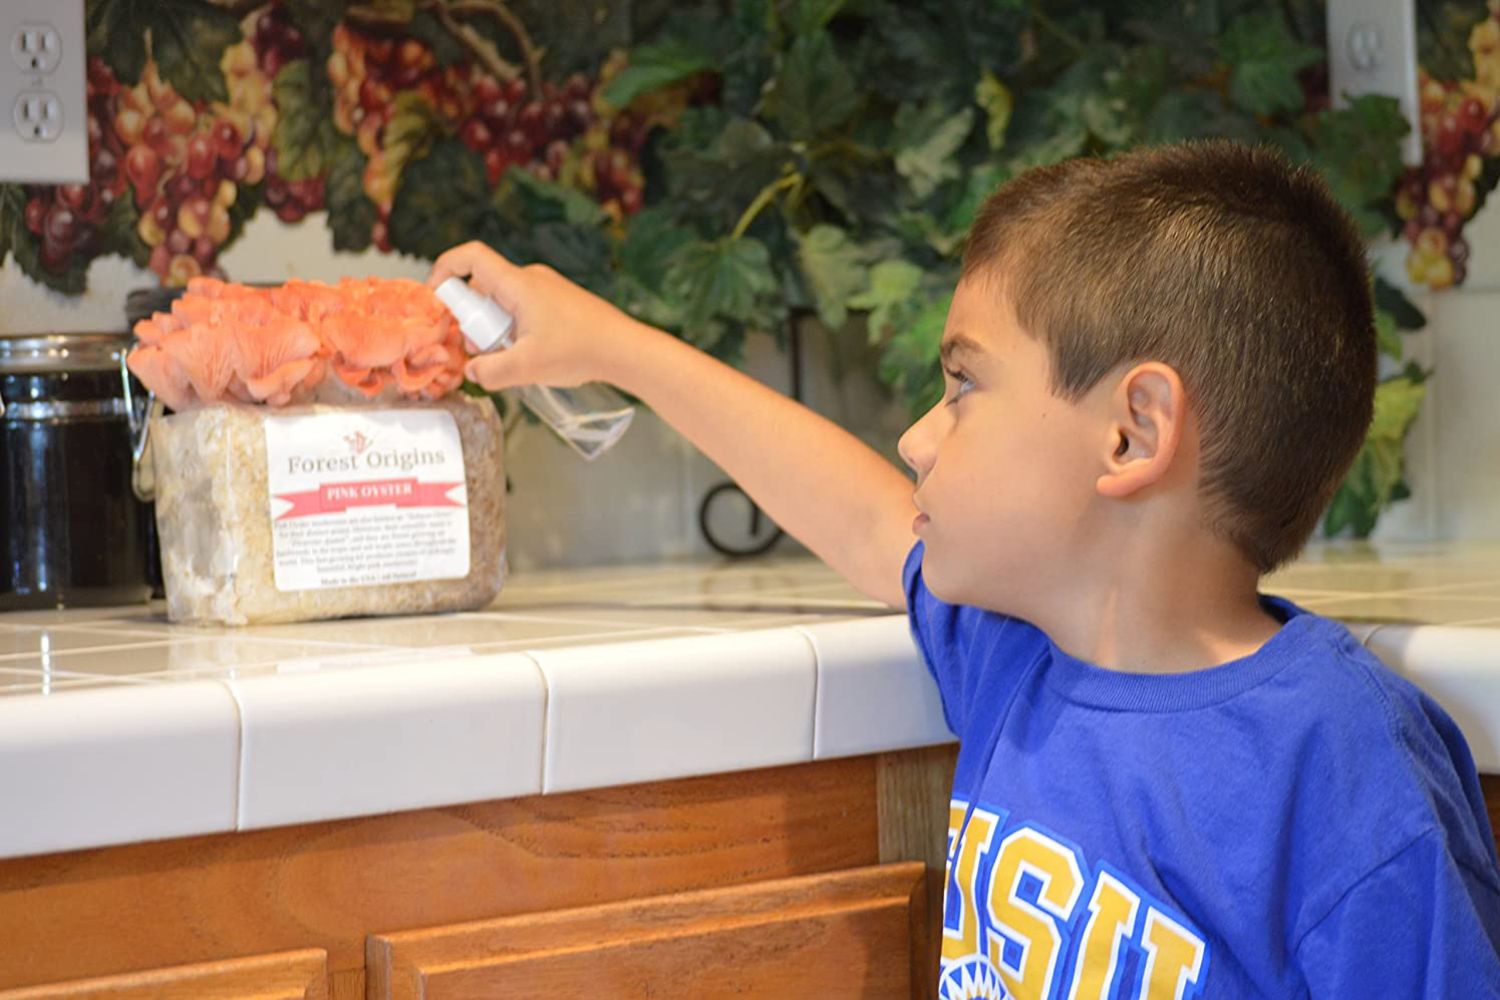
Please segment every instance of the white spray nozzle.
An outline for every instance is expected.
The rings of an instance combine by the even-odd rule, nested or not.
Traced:
[[[455,317],[464,335],[480,353],[511,346],[514,320],[510,313],[489,297],[474,290],[461,278],[454,276],[446,279],[435,289],[435,293]]]

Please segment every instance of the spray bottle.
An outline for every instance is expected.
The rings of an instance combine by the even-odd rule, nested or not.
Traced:
[[[636,410],[618,391],[599,382],[570,388],[529,385],[516,387],[513,391],[522,403],[551,428],[577,453],[586,460],[593,460],[607,450],[624,434]],[[479,354],[513,346],[514,318],[491,298],[474,290],[461,278],[454,276],[443,281],[434,291],[454,316],[466,338]]]

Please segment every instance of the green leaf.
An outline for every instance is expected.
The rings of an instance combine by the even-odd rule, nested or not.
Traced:
[[[617,252],[621,270],[640,282],[644,287],[658,292],[662,289],[670,260],[675,253],[696,238],[691,229],[676,222],[667,208],[653,205],[630,218],[628,230]]]
[[[678,301],[683,309],[685,332],[690,340],[704,347],[713,346],[709,332],[718,333],[709,320],[721,317],[744,323],[753,322],[764,314],[763,300],[775,294],[779,286],[771,270],[769,252],[763,243],[751,237],[725,238],[712,241],[698,241],[680,248],[669,261],[665,282],[667,296]]]
[[[415,16],[417,5],[416,0],[359,0],[348,5],[347,12],[362,21],[379,23],[382,27],[393,29],[404,28]]]
[[[427,10],[421,10],[416,12],[404,29],[405,34],[426,44],[432,53],[437,65],[443,67],[462,63],[469,59],[468,52],[441,23],[434,14]]]
[[[1396,99],[1378,95],[1363,95],[1344,108],[1324,111],[1310,119],[1308,134],[1314,149],[1316,162],[1336,199],[1355,216],[1366,236],[1373,237],[1384,229],[1384,221],[1367,207],[1388,197],[1404,170],[1400,157],[1400,141],[1409,129]]]
[[[482,159],[457,140],[445,139],[434,144],[427,156],[409,163],[393,204],[388,224],[392,245],[404,252],[431,259],[453,246],[474,238],[481,238],[488,232],[486,221],[496,210],[490,205],[487,178]]]
[[[869,271],[869,286],[849,299],[848,304],[851,308],[869,311],[868,331],[870,342],[875,343],[892,334],[904,311],[910,311],[911,301],[919,289],[923,276],[923,270],[904,258],[877,262]]]
[[[1084,152],[1087,140],[1087,133],[1081,126],[1070,126],[1059,131],[1049,138],[1023,146],[1007,163],[1009,173],[1015,175],[1030,169],[1063,161]]]
[[[1403,330],[1416,330],[1424,328],[1427,322],[1425,315],[1405,296],[1403,292],[1377,275],[1373,280],[1373,294],[1376,307],[1391,314],[1399,328]]]
[[[322,60],[331,50],[331,37],[334,29],[343,19],[346,8],[342,0],[279,0],[282,7],[302,34],[315,58]]]
[[[904,181],[891,170],[891,158],[876,148],[852,140],[840,139],[833,142],[819,144],[807,153],[806,182],[851,226],[879,228],[889,220],[905,186]]]
[[[957,176],[960,170],[954,156],[967,138],[972,127],[974,115],[973,107],[965,107],[953,114],[935,102],[921,109],[906,104],[898,108],[894,120],[897,142],[894,161],[897,172],[907,180],[917,199],[926,198],[943,182]]]
[[[384,137],[385,170],[404,178],[404,171],[408,162],[425,156],[432,144],[444,131],[441,118],[425,97],[415,91],[402,91],[396,95],[391,107],[391,117],[385,126]]]
[[[609,271],[610,247],[601,229],[560,222],[549,222],[533,226],[529,235],[535,252],[524,256],[519,262],[533,260],[546,263],[575,282],[607,298],[612,279]]]
[[[781,125],[786,134],[795,139],[811,139],[823,132],[844,125],[860,107],[861,96],[852,75],[836,53],[830,37],[825,31],[798,37],[785,54],[763,102],[765,116]]]
[[[615,285],[615,302],[631,314],[654,325],[672,329],[679,328],[683,318],[681,309],[662,295],[670,260],[681,248],[697,239],[692,229],[675,222],[670,211],[665,206],[653,206],[642,211],[629,220],[629,228],[615,255],[619,272]]]
[[[367,162],[354,140],[342,136],[340,140],[331,150],[332,159],[325,184],[325,198],[328,220],[335,250],[357,252],[366,249],[372,241],[372,228],[378,215],[377,208],[364,192],[362,178]]]
[[[913,419],[918,418],[942,398],[943,386],[939,358],[941,340],[952,298],[951,293],[929,301],[920,308],[910,326],[899,332],[888,343],[880,361],[880,376],[894,386],[906,400]]]
[[[1278,112],[1295,112],[1303,108],[1304,98],[1296,73],[1326,58],[1322,50],[1303,44],[1291,35],[1280,13],[1268,11],[1243,15],[1230,23],[1220,45],[1220,55],[1230,66],[1229,96],[1236,105],[1253,114],[1272,115]]]
[[[605,87],[602,95],[605,101],[616,108],[623,108],[640,96],[673,84],[715,67],[714,55],[684,40],[671,39],[655,44],[641,46],[631,50],[627,67]]]
[[[562,223],[573,226],[596,227],[608,222],[608,217],[598,203],[579,191],[554,182],[540,179],[522,169],[510,167],[503,176],[501,188],[496,192],[496,200],[503,200],[513,197],[519,199],[521,214],[531,224]]]
[[[985,71],[975,89],[975,101],[986,113],[986,138],[990,149],[997,152],[1004,146],[1005,132],[1013,110],[1013,98],[1010,90],[990,72]]]
[[[24,211],[28,199],[23,187],[18,184],[0,183],[0,266],[4,265],[7,256],[11,251],[13,244],[20,240],[30,240],[30,232],[25,228]]]
[[[808,34],[820,31],[844,7],[847,0],[797,0],[790,16],[791,29],[798,34]]]
[[[1333,536],[1348,526],[1356,537],[1365,537],[1372,531],[1381,511],[1397,498],[1403,487],[1404,471],[1403,442],[1419,412],[1426,392],[1424,371],[1410,365],[1405,373],[1381,381],[1376,387],[1373,418],[1362,447],[1324,517],[1324,532]]]
[[[804,234],[797,234],[798,256],[802,272],[812,293],[820,321],[831,330],[839,330],[847,319],[849,300],[866,287],[868,271],[863,262],[860,248],[851,241],[846,231],[836,226],[823,224],[815,226]]]
[[[229,207],[230,230],[225,245],[230,245],[239,239],[248,221],[260,209],[263,190],[262,184],[253,186],[241,186],[234,203]]]
[[[1402,345],[1399,331],[1394,317],[1386,311],[1377,309],[1374,314],[1376,338],[1379,352],[1399,361],[1402,355]]]
[[[86,7],[87,52],[102,57],[122,81],[133,84],[139,81],[146,62],[148,36],[161,76],[189,101],[227,100],[227,91],[218,63],[224,49],[238,42],[242,36],[235,16],[201,0],[90,0]]]
[[[326,82],[321,74],[314,74],[309,60],[299,59],[284,65],[273,80],[273,94],[279,112],[273,138],[277,154],[277,172],[288,180],[306,180],[326,174],[341,136],[334,124]]]
[[[145,267],[149,261],[150,249],[139,237],[137,229],[139,214],[133,198],[125,191],[115,199],[100,228],[102,253],[119,255],[130,260],[140,267]]]
[[[687,112],[679,129],[663,144],[662,159],[667,168],[668,193],[673,202],[693,211],[693,215],[727,230],[765,185],[777,179],[789,154],[785,145],[776,142],[760,123],[712,108]]]
[[[1447,81],[1470,80],[1476,75],[1468,40],[1473,27],[1490,16],[1486,5],[1468,0],[1461,2],[1424,0],[1416,5],[1418,37],[1418,63],[1436,79]]]

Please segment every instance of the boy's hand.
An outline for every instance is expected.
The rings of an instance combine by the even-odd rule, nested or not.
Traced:
[[[467,277],[475,290],[489,295],[515,317],[515,346],[471,359],[466,374],[489,391],[525,384],[569,386],[591,381],[607,381],[634,395],[733,477],[762,510],[862,591],[895,607],[904,606],[901,569],[912,542],[912,485],[904,475],[852,435],[807,408],[670,335],[639,322],[545,266],[517,267],[479,242],[447,250],[436,260],[429,285],[453,276]]]
[[[494,299],[514,317],[514,347],[471,358],[465,369],[466,376],[490,392],[528,383],[564,387],[611,378],[609,363],[635,328],[635,323],[621,311],[544,265],[517,266],[477,240],[452,248],[437,257],[427,283],[432,288],[451,276],[467,278],[472,288]]]

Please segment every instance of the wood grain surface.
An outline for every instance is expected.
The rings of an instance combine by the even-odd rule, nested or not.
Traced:
[[[182,966],[0,992],[0,1000],[326,1000],[326,953],[317,948],[298,951]]]
[[[925,924],[926,867],[919,861],[574,909],[371,938],[368,963],[371,1000],[485,1000],[489,998],[636,997],[857,998],[905,1000],[918,995],[912,945]]]
[[[858,867],[878,862],[875,757],[863,757],[551,796],[539,796],[268,830],[181,839],[0,861],[0,989],[309,947],[325,950],[336,1000],[354,1000],[362,991],[365,936],[370,934]]]

